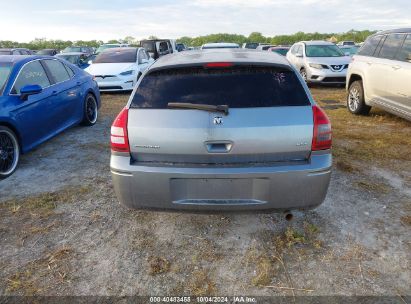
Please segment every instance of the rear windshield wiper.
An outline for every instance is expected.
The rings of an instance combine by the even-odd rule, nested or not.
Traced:
[[[171,102],[167,104],[168,108],[175,108],[194,109],[207,111],[214,112],[219,112],[223,113],[226,115],[230,114],[229,113],[229,109],[228,105],[217,105],[201,104],[185,103]]]

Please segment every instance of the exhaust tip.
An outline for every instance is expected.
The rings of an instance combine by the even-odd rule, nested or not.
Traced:
[[[287,221],[291,221],[293,218],[293,214],[291,213],[286,213],[285,218]]]

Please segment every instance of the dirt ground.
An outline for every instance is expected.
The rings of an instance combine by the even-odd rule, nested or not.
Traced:
[[[103,105],[97,125],[91,128],[79,127],[72,128],[24,156],[17,172],[8,179],[0,182],[0,295],[176,295],[388,295],[396,297],[399,303],[405,303],[404,296],[411,296],[411,123],[378,110],[373,110],[369,117],[351,116],[344,107],[345,93],[343,88],[311,88],[315,99],[325,108],[333,123],[335,160],[331,183],[325,203],[313,211],[294,213],[294,219],[288,223],[282,214],[194,214],[128,210],[117,202],[111,183],[109,167],[109,125],[129,97],[124,94],[103,94]]]

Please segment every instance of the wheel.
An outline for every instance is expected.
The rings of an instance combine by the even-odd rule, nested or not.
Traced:
[[[4,126],[0,126],[0,179],[3,179],[13,174],[17,167],[19,162],[20,154],[20,150],[17,137],[15,133],[10,129]]]
[[[365,104],[364,98],[364,94],[363,85],[361,80],[357,80],[352,83],[349,87],[349,89],[347,99],[347,107],[349,111],[350,112],[357,115],[367,115],[370,111],[371,107]]]
[[[98,116],[98,108],[96,99],[92,94],[88,94],[85,99],[84,106],[84,111],[82,125],[89,126],[91,126],[95,124],[97,120]]]
[[[305,82],[307,82],[307,73],[305,69],[306,68],[301,68],[300,73]]]

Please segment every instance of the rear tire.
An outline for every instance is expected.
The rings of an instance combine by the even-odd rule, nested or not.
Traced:
[[[359,115],[368,115],[371,109],[371,107],[365,104],[363,85],[361,80],[357,80],[357,81],[352,82],[350,86],[349,87],[347,99],[347,108],[352,114]]]
[[[12,130],[4,126],[0,126],[0,179],[6,178],[13,174],[17,168],[19,162],[20,156],[20,149],[17,136]]]
[[[97,121],[98,115],[98,108],[97,101],[93,94],[89,93],[86,97],[84,103],[83,115],[83,119],[81,124],[85,126],[90,126],[94,125]]]

